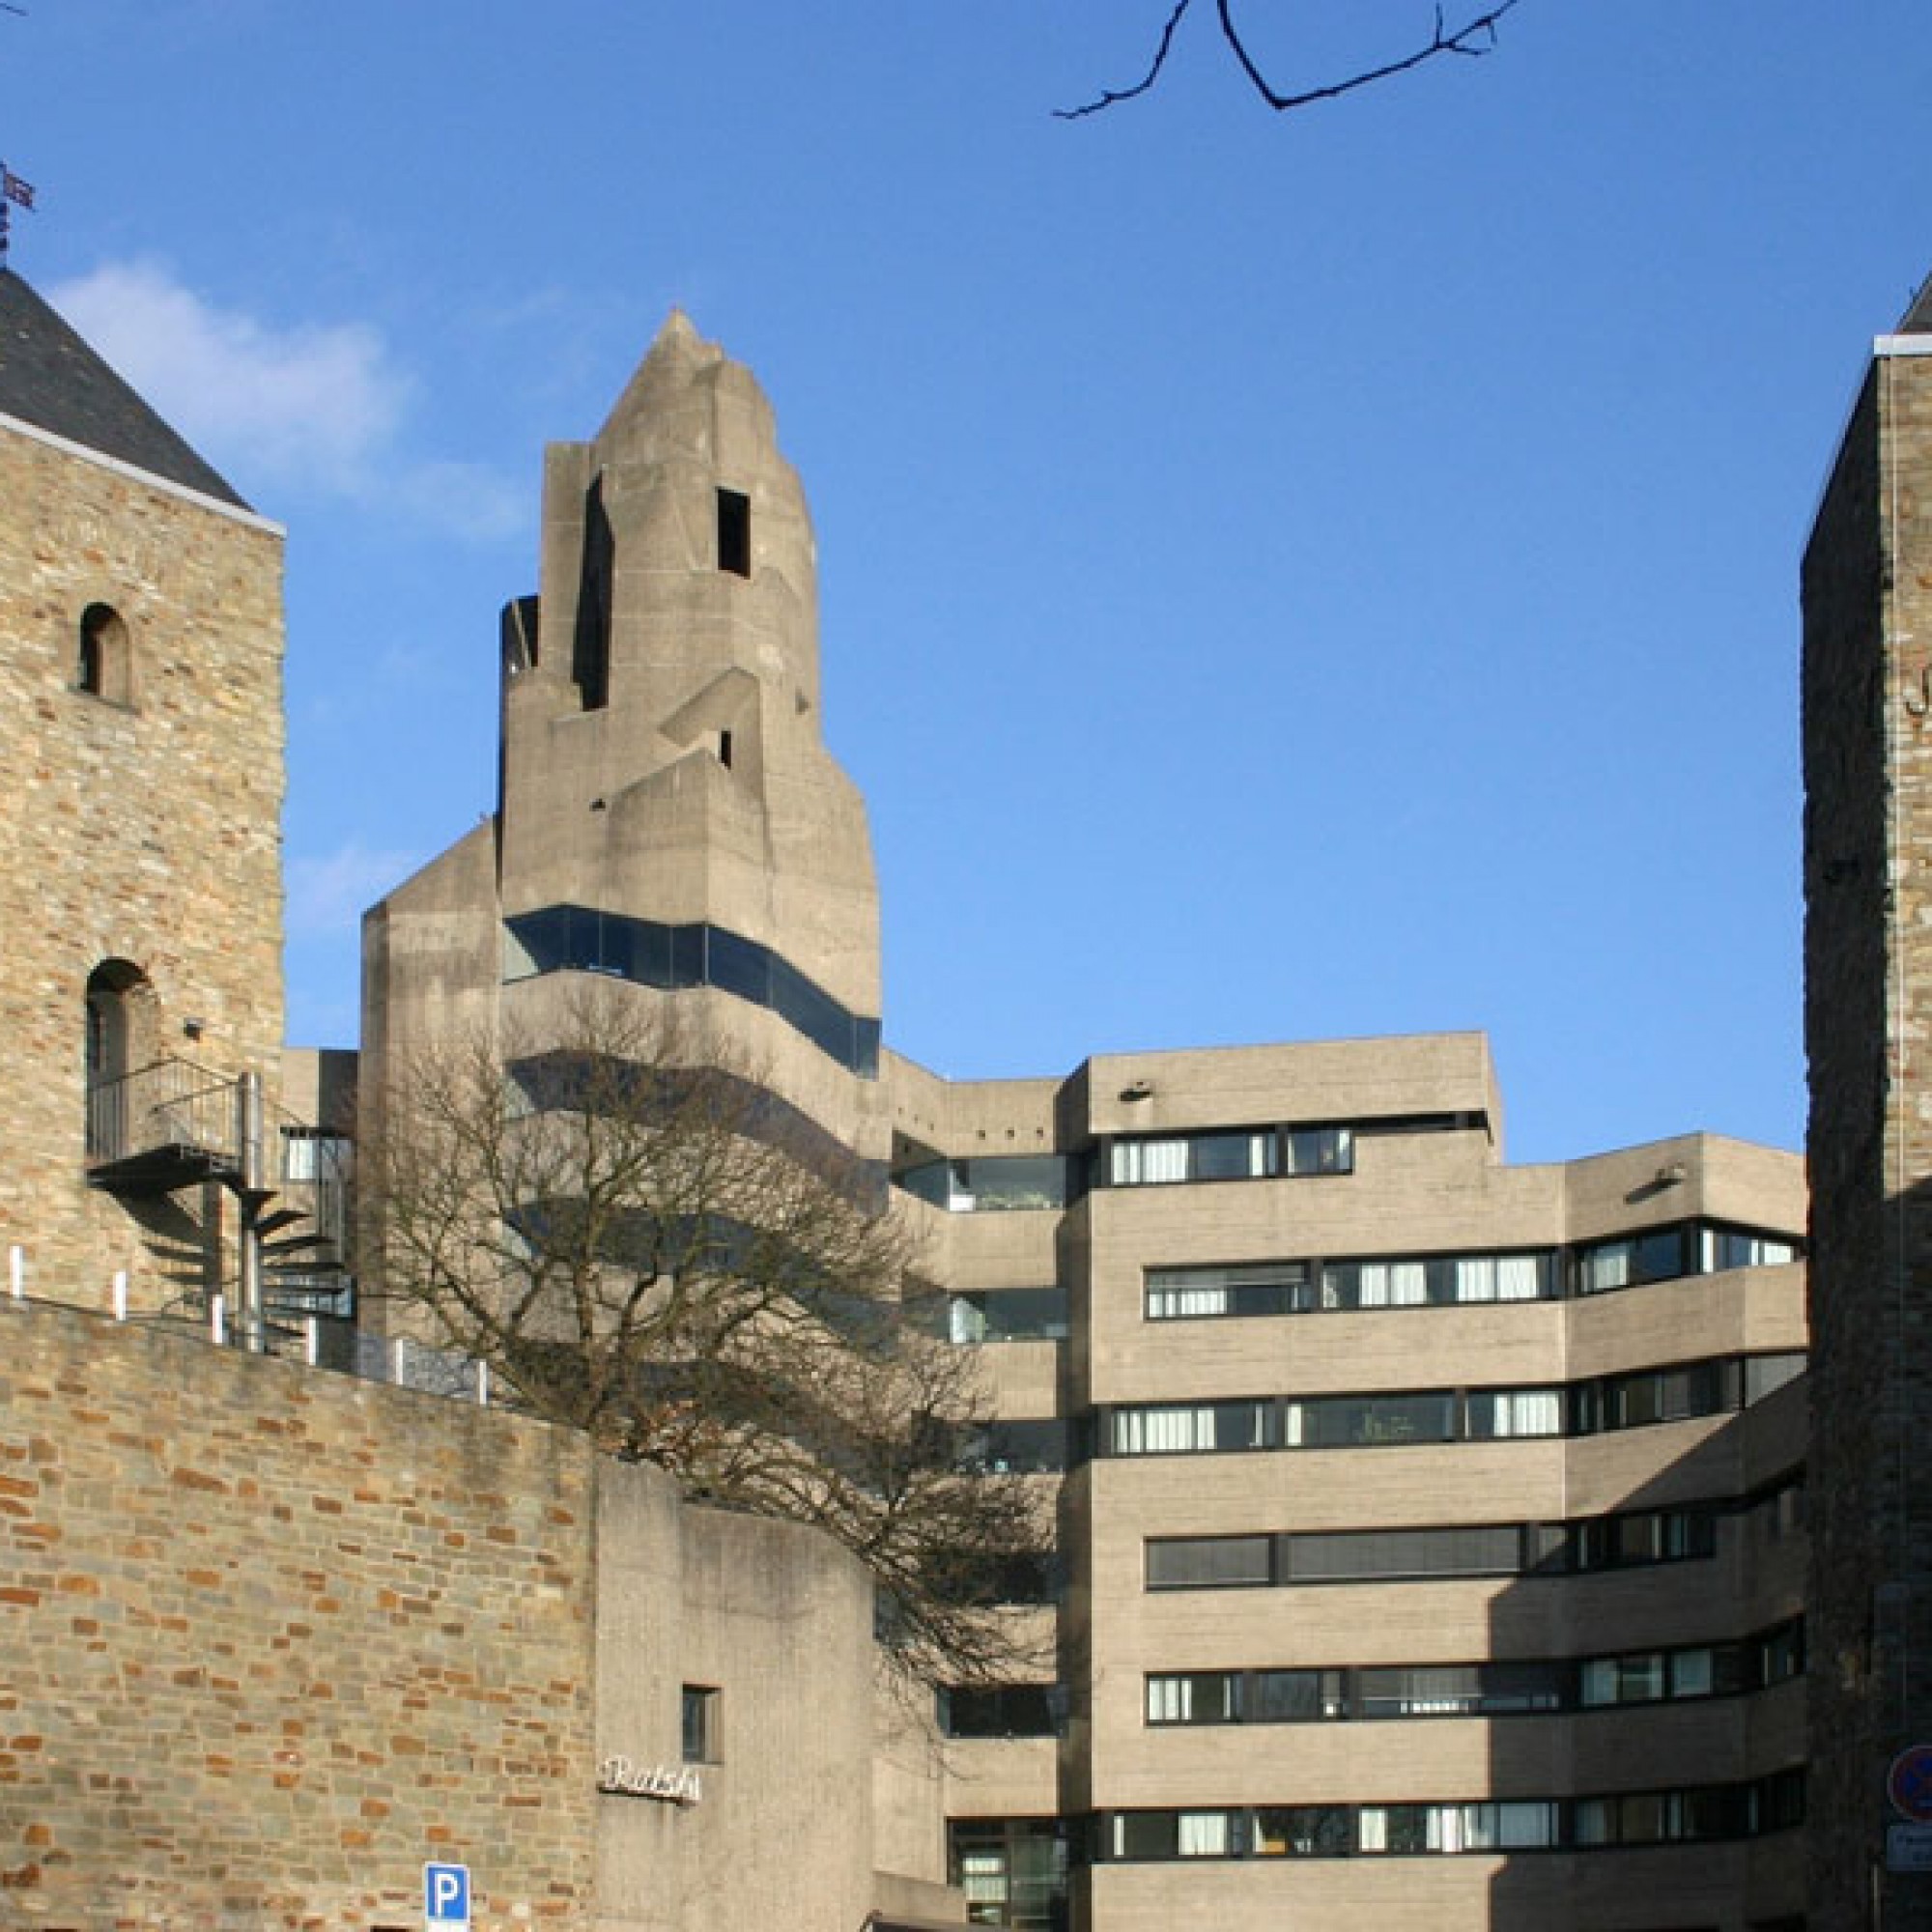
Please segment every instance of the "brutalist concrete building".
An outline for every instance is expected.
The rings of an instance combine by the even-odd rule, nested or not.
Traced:
[[[1016,1568],[1002,1592],[1044,1640],[1028,1679],[942,1692],[945,1845],[913,1808],[881,1823],[895,1870],[943,1858],[976,1922],[1032,1928],[1576,1926],[1593,1932],[1742,1932],[1802,1923],[1805,1654],[1804,1174],[1795,1155],[1695,1134],[1555,1166],[1510,1167],[1487,1042],[1475,1034],[1099,1057],[1033,1081],[946,1082],[882,1046],[877,902],[864,808],[821,741],[812,538],[803,495],[753,379],[673,317],[596,439],[549,453],[539,591],[505,611],[499,810],[372,911],[365,925],[364,1110],[379,1124],[387,1066],[458,1025],[537,1037],[576,985],[668,1011],[756,1075],[793,1145],[842,1149],[921,1232],[950,1335],[982,1362],[996,1413],[970,1457],[1037,1483],[1058,1525],[1052,1559]]]

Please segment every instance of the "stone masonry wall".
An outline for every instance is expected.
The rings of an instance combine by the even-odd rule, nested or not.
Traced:
[[[281,537],[272,526],[0,422],[0,767],[8,777],[0,821],[0,1033],[10,1055],[6,1117],[0,1127],[0,1245],[23,1244],[37,1282],[105,1307],[113,1271],[128,1269],[136,1306],[154,1307],[200,1279],[206,1211],[193,1192],[135,1210],[84,1185],[85,987],[91,971],[109,957],[131,961],[151,981],[140,1048],[204,1063],[228,1078],[251,1067],[272,1082],[282,1035],[280,812],[283,790]],[[119,612],[131,644],[132,687],[126,704],[75,688],[82,611],[98,601]]]
[[[503,1415],[207,1347],[202,1342],[66,1308],[0,1300],[0,1925],[40,1928],[373,1932],[420,1924],[424,1861],[469,1863],[477,1931],[589,1925],[594,1918],[593,1462],[580,1437]]]
[[[1932,1927],[1932,1879],[1884,1873],[1887,1765],[1897,1750],[1932,1741],[1932,1476],[1922,1446],[1932,1418],[1932,356],[1881,354],[1852,420],[1804,563],[1805,968],[1812,1208],[1809,1515],[1812,1561],[1807,1634],[1811,1752],[1807,1801],[1812,1932]]]

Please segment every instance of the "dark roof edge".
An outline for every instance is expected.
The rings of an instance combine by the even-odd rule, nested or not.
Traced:
[[[0,413],[30,423],[82,448],[117,459],[136,469],[242,509],[251,506],[33,287],[13,270],[0,266]]]
[[[23,436],[70,455],[83,459],[146,485],[277,537],[287,536],[287,526],[258,512],[238,497],[217,497],[166,476],[123,458],[64,437],[36,423],[0,410],[0,429]]]
[[[1900,335],[1914,335],[1932,334],[1932,274],[1919,286],[1895,332]]]

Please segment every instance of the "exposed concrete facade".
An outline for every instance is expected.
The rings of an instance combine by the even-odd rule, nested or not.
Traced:
[[[952,1867],[982,1922],[1124,1932],[1202,1919],[1257,1932],[1287,1918],[1328,1927],[1750,1928],[1786,1923],[1799,1903],[1802,1407],[1804,1179],[1793,1156],[1695,1135],[1560,1167],[1507,1167],[1493,1070],[1480,1034],[1094,1059],[1064,1078],[952,1084],[871,1045],[878,1008],[877,920],[862,807],[819,742],[810,537],[803,499],[753,382],[673,318],[595,441],[550,453],[540,599],[507,613],[500,812],[373,911],[365,927],[365,1043],[379,1065],[477,1020],[520,1051],[586,985],[674,1008],[832,1143],[889,1169],[961,1347],[977,1347],[997,1413],[985,1459],[1035,1471],[1059,1523],[1058,1577],[1015,1579],[1013,1611],[1054,1659],[1027,1685],[957,1688],[941,1705]],[[923,1858],[918,1805],[884,1827]],[[904,1734],[899,1762],[918,1790],[923,1747]],[[679,954],[666,932],[700,933],[711,952]]]
[[[1811,1924],[1820,1930],[1932,1926],[1932,1877],[1884,1871],[1888,1830],[1899,1820],[1886,1801],[1886,1770],[1895,1753],[1932,1741],[1932,1472],[1919,1451],[1932,1402],[1932,288],[1892,336],[1878,341],[1833,468],[1804,560],[1805,967],[1814,1265],[1812,1671]]]
[[[1065,1423],[1064,1442],[1017,1433],[1000,1454],[1073,1457],[1059,1503],[1065,1585],[1057,1633],[1065,1720],[1030,1711],[1035,1736],[955,1738],[949,1799],[957,1872],[993,1923],[1060,1924],[1021,1868],[1055,1830],[1068,1858],[1071,1922],[1120,1932],[1178,1924],[1550,1928],[1746,1927],[1790,1923],[1803,1895],[1793,1791],[1806,1747],[1795,1659],[1763,1667],[1764,1634],[1794,1639],[1804,1569],[1795,1492],[1804,1465],[1804,1266],[1788,1258],[1804,1210],[1795,1157],[1695,1134],[1565,1166],[1512,1168],[1501,1162],[1487,1045],[1472,1035],[1096,1058],[1066,1081],[947,1085],[892,1061],[901,1169],[965,1332],[977,1332],[1006,1417]],[[1276,1130],[1349,1127],[1307,1173],[1289,1172],[1300,1144]],[[1041,1154],[1062,1161],[1063,1200],[1039,1202]]]
[[[876,1073],[880,979],[877,897],[864,804],[823,745],[820,724],[814,544],[804,497],[756,382],[674,314],[592,442],[553,445],[546,459],[540,595],[505,610],[502,644],[501,797],[496,817],[386,897],[364,921],[365,1131],[379,1132],[384,1065],[469,1027],[497,1036],[509,1055],[539,1048],[591,974],[605,996],[675,1010],[680,1044],[744,1068],[837,1147],[883,1168],[886,1128]]]

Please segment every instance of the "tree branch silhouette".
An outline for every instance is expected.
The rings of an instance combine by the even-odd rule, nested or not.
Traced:
[[[1402,74],[1441,57],[1484,58],[1497,46],[1497,23],[1519,4],[1519,0],[1502,0],[1451,31],[1445,24],[1443,10],[1437,5],[1431,39],[1407,54],[1336,79],[1290,92],[1279,91],[1266,77],[1236,24],[1232,0],[1214,0],[1222,37],[1254,89],[1272,111],[1283,112],[1338,98]],[[1166,67],[1179,24],[1195,4],[1195,0],[1178,0],[1165,24],[1150,67],[1140,81],[1124,88],[1103,90],[1095,99],[1074,108],[1055,110],[1056,118],[1077,121],[1151,92]]]

